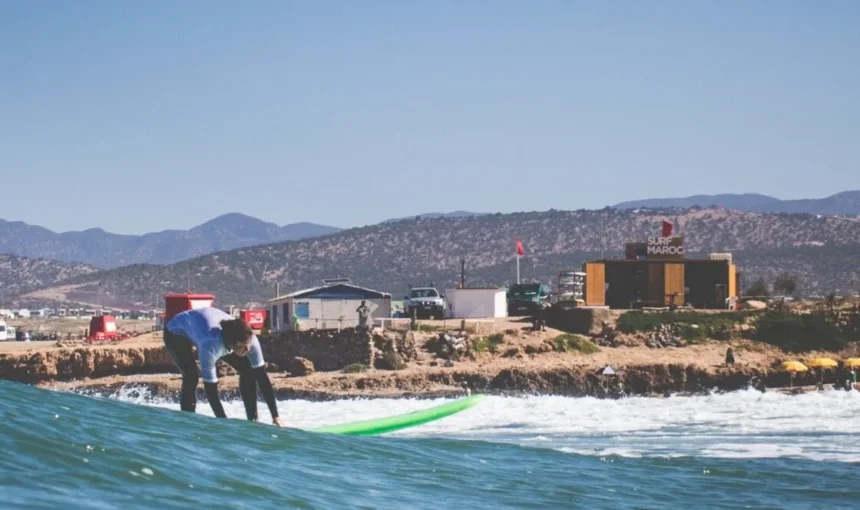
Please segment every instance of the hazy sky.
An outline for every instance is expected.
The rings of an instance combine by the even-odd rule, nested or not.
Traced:
[[[347,227],[423,212],[458,210],[500,212],[600,207],[635,198],[726,192],[759,192],[783,198],[820,197],[860,185],[860,1],[556,1],[294,2],[148,1],[144,2],[3,0],[0,4],[0,115],[0,218],[39,224],[58,231],[98,226],[122,234],[191,226],[233,210],[281,224],[304,220]]]

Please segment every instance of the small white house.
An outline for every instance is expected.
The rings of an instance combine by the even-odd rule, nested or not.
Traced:
[[[13,318],[15,317],[15,313],[11,310],[7,309],[0,309],[0,318]]]
[[[391,318],[391,294],[365,288],[350,284],[348,279],[338,279],[336,280],[324,280],[324,286],[301,290],[269,300],[270,330],[274,332],[294,329],[294,324],[297,320],[300,329],[331,329],[352,328],[358,325],[358,309],[363,300],[370,309],[368,325],[372,325],[374,318]]]
[[[17,311],[17,316],[21,318],[29,318],[31,317],[31,313],[29,309],[21,309]]]
[[[486,318],[507,317],[507,305],[506,290],[498,288],[464,288],[448,290],[446,294],[448,303],[447,314],[449,318]]]

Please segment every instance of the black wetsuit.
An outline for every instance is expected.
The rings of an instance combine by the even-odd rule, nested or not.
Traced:
[[[248,420],[257,421],[257,402],[256,387],[259,386],[273,418],[279,417],[273,388],[264,367],[252,368],[248,356],[242,357],[232,353],[220,358],[234,368],[239,375],[239,387]],[[187,337],[164,330],[164,343],[166,348],[182,375],[183,380],[181,394],[181,410],[195,412],[196,408],[196,391],[200,376],[193,349],[195,344]],[[205,394],[216,417],[227,418],[218,394],[218,384],[204,382]]]

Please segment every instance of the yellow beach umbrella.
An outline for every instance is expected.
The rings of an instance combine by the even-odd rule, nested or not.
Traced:
[[[830,358],[817,358],[810,361],[807,365],[811,367],[820,369],[820,380],[823,384],[824,369],[833,368],[838,366],[838,362]]]
[[[855,368],[860,367],[860,358],[850,358],[845,361],[845,366],[849,368]]]
[[[838,362],[830,358],[817,358],[810,361],[807,365],[808,367],[817,368],[832,368],[838,366]]]
[[[798,361],[786,361],[779,366],[779,370],[790,374],[790,387],[793,387],[793,378],[796,372],[801,372],[809,370],[804,364]]]
[[[793,373],[798,372],[807,371],[808,367],[802,363],[798,361],[786,361],[781,363],[779,367],[780,371]]]

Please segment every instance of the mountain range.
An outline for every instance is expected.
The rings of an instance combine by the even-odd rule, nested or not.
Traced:
[[[19,221],[10,222],[0,219],[0,252],[32,258],[54,259],[61,262],[92,265],[101,268],[111,268],[140,263],[162,264],[175,262],[214,252],[267,243],[281,242],[325,235],[338,232],[341,228],[304,222],[281,226],[238,213],[229,213],[187,230],[168,230],[140,235],[122,235],[107,232],[99,228],[77,231],[57,233],[42,227],[30,225]]]
[[[798,214],[802,213],[822,215],[832,215],[855,216],[860,215],[860,191],[845,191],[825,198],[811,199],[784,200],[769,196],[758,194],[733,194],[697,195],[680,198],[664,198],[637,200],[620,203],[612,206],[617,209],[630,209],[649,208],[654,209],[704,207],[711,207],[718,206],[730,209],[753,212]]]
[[[556,211],[409,219],[350,229],[319,237],[248,247],[213,253],[166,265],[138,264],[96,272],[81,272],[20,296],[20,300],[60,300],[124,307],[151,307],[163,292],[174,291],[213,292],[219,304],[263,303],[274,295],[276,283],[283,292],[319,285],[324,278],[348,277],[357,284],[402,296],[411,284],[433,283],[442,288],[453,288],[460,275],[460,259],[465,259],[467,286],[492,286],[510,284],[515,278],[515,239],[522,239],[526,253],[521,262],[522,277],[547,282],[563,269],[579,268],[584,261],[606,257],[621,257],[626,242],[659,234],[662,220],[674,221],[678,233],[684,235],[688,256],[703,256],[710,252],[732,252],[746,283],[760,276],[771,281],[784,270],[796,276],[799,294],[854,293],[860,290],[860,220],[855,218],[821,217],[805,214],[768,214],[719,209],[674,210],[669,214],[647,210],[635,211],[606,208],[601,210]]]
[[[66,280],[73,277],[98,271],[95,267],[78,263],[65,263],[48,259],[35,259],[6,254],[0,254],[0,295],[4,298],[24,293],[37,288],[49,286],[55,282]],[[0,299],[1,308],[5,299]]]
[[[66,263],[85,264],[104,269],[115,268],[133,264],[169,264],[211,253],[258,245],[305,239],[334,234],[343,230],[338,227],[305,222],[281,226],[239,213],[228,213],[187,230],[168,230],[140,235],[125,235],[110,233],[99,228],[61,233],[22,222],[0,220],[0,252],[36,259],[51,259]],[[616,204],[613,208],[622,210],[647,208],[656,210],[702,208],[717,206],[740,211],[775,213],[800,213],[851,216],[860,215],[860,191],[848,191],[820,199],[785,200],[758,194],[698,195],[682,198],[647,199]],[[447,213],[437,212],[387,220],[381,224],[387,224],[416,219],[452,219],[485,217],[490,214],[459,210]]]
[[[227,213],[188,230],[167,230],[139,235],[122,235],[107,232],[99,228],[58,233],[43,227],[31,225],[20,221],[7,221],[0,218],[0,253],[40,259],[50,259],[73,264],[85,264],[105,269],[140,263],[167,264],[215,252],[250,246],[311,238],[339,232],[342,228],[306,222],[295,223],[282,226],[239,213]],[[464,211],[446,213],[437,212],[384,221],[384,223],[416,218],[465,217],[483,214]]]

